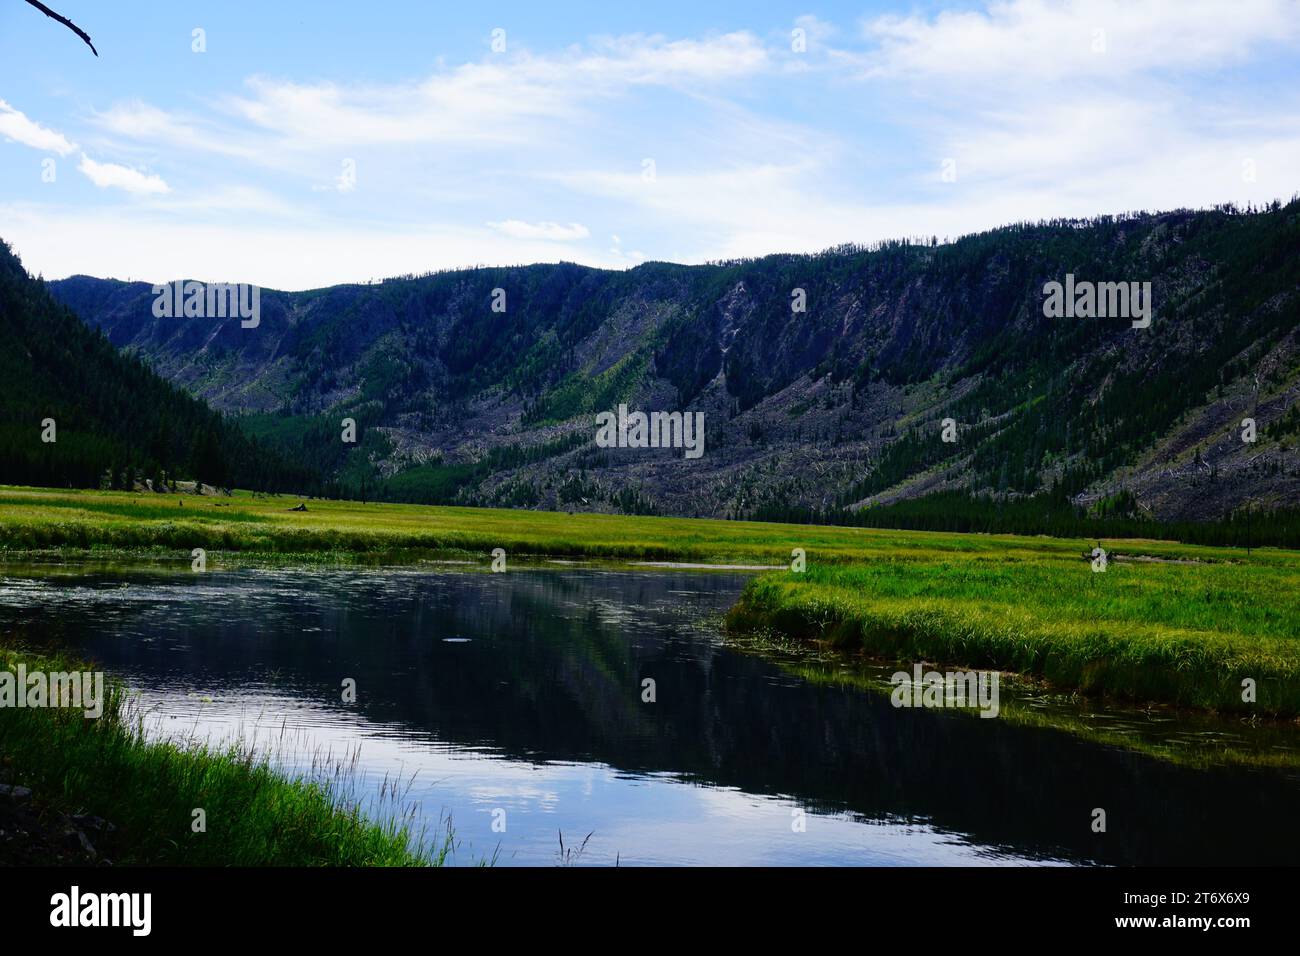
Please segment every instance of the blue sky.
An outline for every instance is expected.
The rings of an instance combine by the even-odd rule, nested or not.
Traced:
[[[49,4],[90,32],[101,56],[20,0],[0,0],[0,236],[13,244],[29,269],[53,278],[78,273],[161,281],[185,277],[296,289],[467,265],[567,260],[622,269],[648,259],[695,262],[905,236],[954,236],[1016,220],[1290,198],[1300,188],[1300,1],[1289,0],[1010,0],[1006,2],[688,3],[173,2],[58,0]],[[194,29],[202,29],[205,51],[195,52]]]

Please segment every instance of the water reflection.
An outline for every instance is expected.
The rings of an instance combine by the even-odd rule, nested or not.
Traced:
[[[243,570],[196,575],[119,570],[60,576],[11,574],[0,580],[0,627],[16,626],[94,658],[141,690],[156,713],[158,733],[241,734],[292,740],[296,752],[360,750],[360,764],[371,783],[388,774],[416,775],[410,794],[430,821],[450,812],[462,844],[457,861],[470,862],[498,850],[500,863],[555,863],[560,831],[570,846],[592,832],[583,863],[838,864],[927,864],[1054,861],[1135,864],[1295,862],[1300,848],[1300,824],[1287,809],[1298,788],[1285,774],[1241,769],[1194,770],[1043,729],[958,714],[894,709],[887,698],[854,688],[811,684],[766,661],[719,644],[715,618],[734,602],[746,576],[678,571],[516,570],[503,574],[402,570]],[[1094,807],[1107,809],[1108,833],[1090,831]],[[343,679],[356,680],[357,704],[341,702]],[[641,700],[646,678],[655,681],[655,703]],[[494,810],[504,810],[505,833],[492,831]]]

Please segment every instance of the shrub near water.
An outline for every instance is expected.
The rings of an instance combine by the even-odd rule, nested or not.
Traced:
[[[233,747],[223,750],[148,741],[122,689],[110,681],[102,719],[85,719],[80,711],[54,708],[0,708],[0,754],[18,781],[32,788],[38,798],[65,809],[86,812],[107,819],[118,827],[116,863],[237,866],[242,865],[419,865],[442,862],[446,848],[427,858],[399,825],[372,823],[318,782],[280,776],[250,748]],[[0,670],[13,671],[21,659],[30,671],[80,671],[86,666],[0,647]],[[206,811],[206,832],[193,833],[194,808]]]

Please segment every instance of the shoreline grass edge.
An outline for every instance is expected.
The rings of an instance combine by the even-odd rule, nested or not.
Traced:
[[[106,679],[103,715],[87,719],[81,710],[50,707],[0,708],[0,758],[11,782],[30,788],[44,812],[88,813],[115,825],[111,857],[116,865],[240,866],[422,866],[443,864],[451,841],[450,830],[440,844],[430,847],[397,821],[372,822],[327,784],[279,771],[254,747],[238,744],[222,747],[147,739],[140,716],[124,686],[110,676]],[[90,670],[91,666],[55,655],[34,653],[11,640],[0,640],[0,670],[13,672],[21,661],[29,672],[63,673]],[[204,832],[194,832],[195,809],[204,810]]]
[[[1033,611],[963,607],[939,600],[905,601],[875,599],[833,583],[794,581],[766,574],[750,581],[723,623],[731,633],[750,634],[766,630],[796,641],[813,643],[881,661],[925,662],[940,667],[991,669],[1042,680],[1056,690],[1116,698],[1131,703],[1151,702],[1224,714],[1292,719],[1300,715],[1300,648],[1294,640],[1199,633],[1172,628],[1136,627],[1130,622],[1108,620],[1059,622],[1037,618]],[[1243,700],[1243,680],[1254,680],[1256,700]]]

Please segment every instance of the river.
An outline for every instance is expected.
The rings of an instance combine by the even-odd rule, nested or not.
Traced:
[[[741,592],[747,573],[550,565],[493,574],[460,567],[231,569],[196,574],[159,565],[0,566],[0,625],[89,658],[139,691],[150,734],[163,737],[258,743],[288,769],[333,778],[373,814],[410,809],[428,835],[451,822],[456,841],[450,863],[512,865],[821,865],[1292,863],[1300,857],[1300,781],[1293,771],[1223,767],[1198,769],[1052,729],[949,711],[895,709],[886,694],[802,678],[780,662],[731,646],[719,635],[719,619]],[[1107,832],[1093,832],[1095,808],[1106,809]]]

